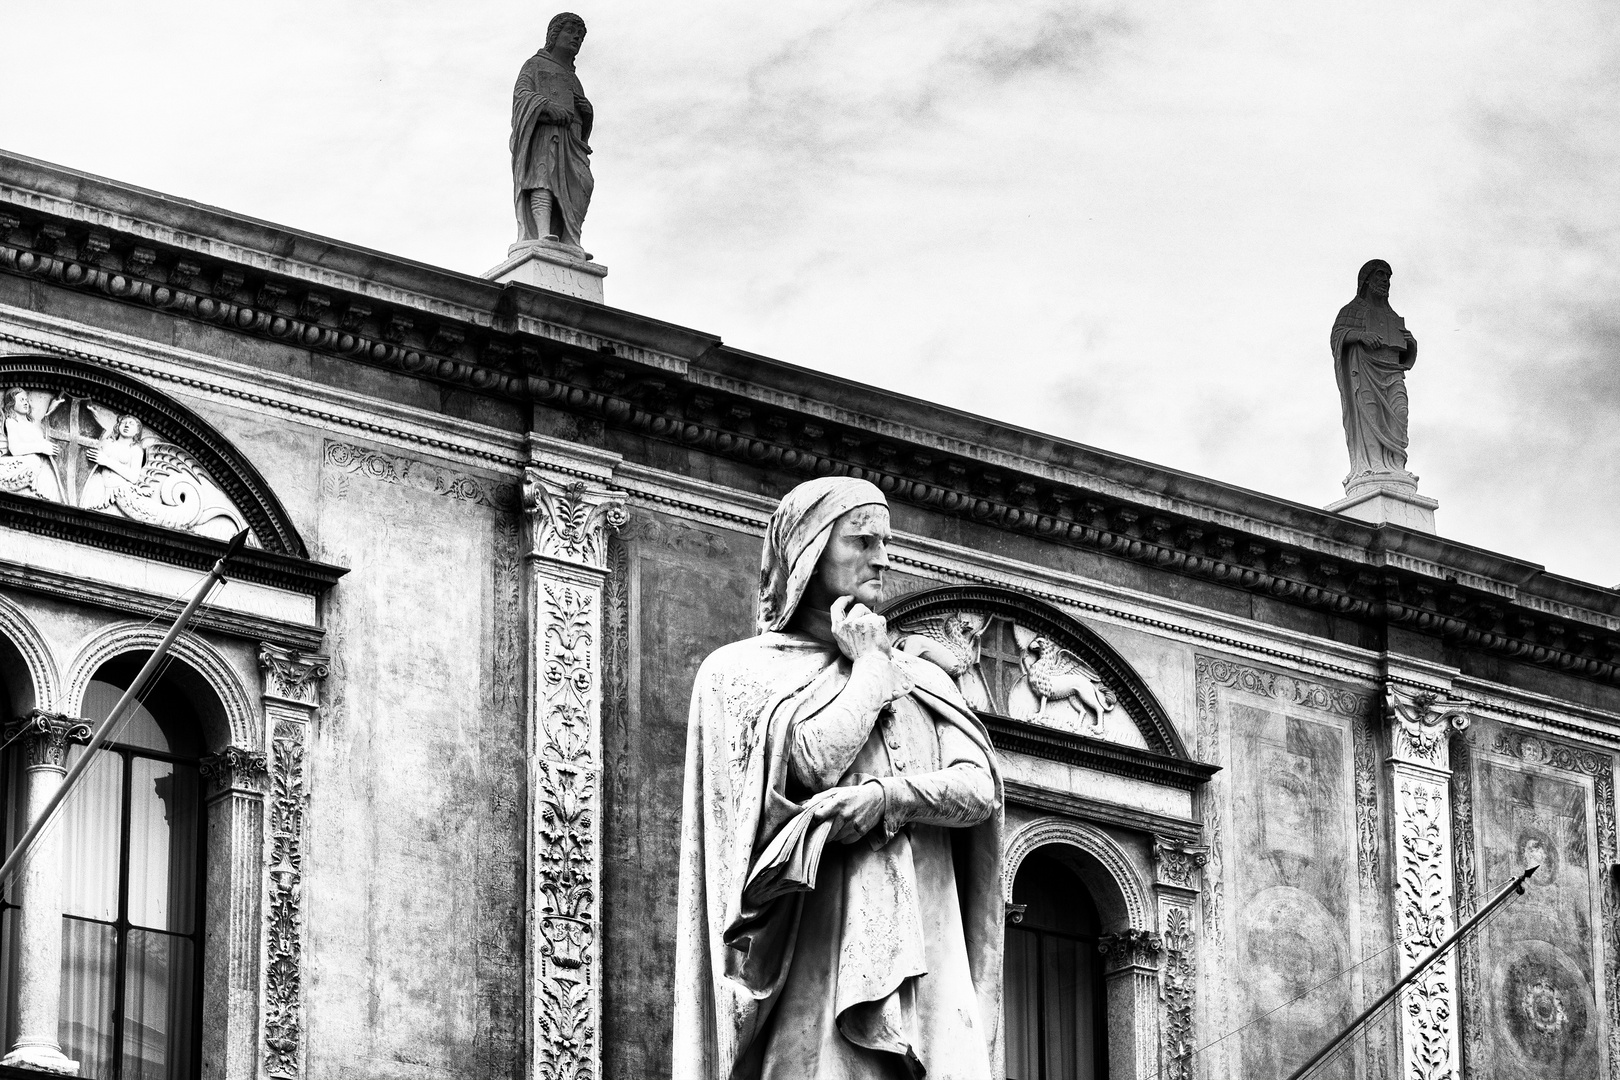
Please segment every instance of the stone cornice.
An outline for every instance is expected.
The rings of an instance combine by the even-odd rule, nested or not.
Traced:
[[[595,421],[607,432],[677,444],[763,470],[783,486],[814,474],[870,477],[898,503],[1126,560],[1365,624],[1400,627],[1466,648],[1620,686],[1620,593],[1548,574],[1538,565],[1395,527],[1376,528],[1320,510],[1041,435],[721,346],[714,337],[524,286],[501,286],[19,158],[0,155],[0,270],[220,327],[486,394],[529,401]]]

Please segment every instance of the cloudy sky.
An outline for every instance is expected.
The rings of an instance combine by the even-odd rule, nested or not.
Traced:
[[[1394,264],[1393,302],[1421,343],[1412,376],[1412,468],[1436,499],[1441,534],[1610,586],[1620,573],[1620,25],[1610,5],[1576,0],[1541,6],[1490,0],[1325,5],[950,0],[578,0],[590,30],[578,67],[596,111],[595,195],[584,243],[609,268],[609,303],[718,334],[736,346],[1313,505],[1336,499],[1346,466],[1327,332],[1368,257]],[[542,40],[552,8],[498,2],[116,3],[10,3],[0,147],[469,273],[487,270],[513,240],[507,137],[511,80]]]

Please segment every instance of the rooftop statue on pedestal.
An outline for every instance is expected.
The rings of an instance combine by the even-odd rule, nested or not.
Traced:
[[[871,611],[881,600],[890,517],[882,490],[864,480],[825,478],[799,485],[781,501],[769,524],[761,572],[758,636],[723,647],[704,661],[693,689],[680,856],[673,1062],[674,1080],[792,1080],[808,1076],[853,1080],[925,1075],[932,1080],[989,1080],[998,1055],[1004,909],[1001,879],[1002,784],[987,731],[943,667],[892,644],[885,620]]]
[[[566,12],[554,16],[548,27],[545,46],[522,66],[514,90],[510,145],[512,156],[515,204],[521,242],[548,239],[577,248],[594,185],[589,160],[593,112],[573,65],[587,30],[580,16]]]
[[[1392,272],[1389,263],[1376,258],[1364,264],[1358,273],[1357,296],[1339,311],[1330,336],[1350,465],[1344,484],[1347,498],[1328,507],[1378,524],[1386,521],[1434,532],[1433,510],[1438,503],[1417,494],[1417,477],[1407,471],[1408,405],[1404,374],[1416,364],[1417,342],[1388,301]]]

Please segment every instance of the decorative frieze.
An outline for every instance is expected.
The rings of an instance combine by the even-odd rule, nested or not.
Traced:
[[[327,438],[323,447],[323,467],[333,479],[346,481],[346,477],[357,476],[376,483],[404,487],[460,502],[502,510],[515,510],[518,501],[516,485],[446,468],[426,460],[386,453],[373,448]],[[340,484],[331,491],[341,497],[347,492]]]
[[[530,1076],[536,1080],[593,1080],[601,1071],[601,802],[605,584],[609,566],[608,533],[627,522],[623,494],[530,468],[526,476],[523,495],[528,543],[531,670],[529,733],[529,894],[528,899]]]

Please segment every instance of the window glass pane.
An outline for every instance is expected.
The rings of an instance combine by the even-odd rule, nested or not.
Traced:
[[[131,763],[129,896],[128,917],[133,925],[190,933],[196,886],[197,776],[195,768],[135,756]]]
[[[125,987],[123,1080],[181,1080],[189,1074],[193,1015],[192,989],[194,985],[192,943],[186,939],[149,931],[131,930],[129,934]]]
[[[9,1049],[14,1036],[17,1005],[15,986],[16,964],[16,930],[18,919],[16,908],[2,908],[0,912],[0,1048]]]
[[[1014,926],[1007,929],[1005,941],[1004,972],[1006,1035],[1006,1080],[1039,1080],[1039,1021],[1037,989],[1038,969],[1038,936]]]
[[[79,779],[60,813],[60,823],[54,827],[62,829],[64,869],[62,898],[64,914],[109,921],[117,918],[122,806],[123,761],[117,754],[103,750],[97,752],[97,759]],[[83,757],[83,747],[69,747],[69,766]]]
[[[113,1047],[112,1024],[116,954],[116,932],[114,927],[69,918],[63,920],[63,948],[59,1031],[58,1037],[65,1055],[80,1062],[80,1076],[98,1078],[111,1076]]]
[[[138,702],[132,704],[117,728],[110,736],[110,740],[117,743],[167,753],[171,752],[170,742],[151,712],[143,705]],[[83,705],[84,718],[94,724],[106,718],[123,693],[123,688],[102,680],[92,680],[87,688]]]

